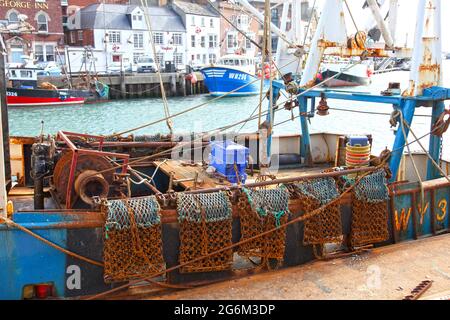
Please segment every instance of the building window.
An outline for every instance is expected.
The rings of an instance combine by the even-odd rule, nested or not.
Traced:
[[[201,36],[200,46],[203,48],[205,48],[206,42],[205,44],[206,40],[205,42],[205,36]]]
[[[140,52],[134,52],[133,55],[133,62],[136,63],[138,62],[138,59],[139,57],[144,55],[144,53]]]
[[[121,35],[120,31],[111,31],[109,34],[109,42],[112,43],[121,43]]]
[[[181,53],[174,53],[173,56],[173,61],[176,66],[179,65],[183,64],[183,54]]]
[[[271,21],[275,26],[279,27],[279,19],[278,10],[279,9],[275,8],[271,10]]]
[[[47,45],[45,46],[46,52],[46,61],[55,61],[55,47],[52,45]]]
[[[70,32],[70,43],[74,44],[76,42],[75,37],[75,31],[71,31],[73,32]]]
[[[48,23],[47,18],[45,14],[39,14],[37,17],[38,32],[48,32]]]
[[[141,49],[143,48],[143,41],[144,43],[143,37],[143,33],[134,33],[133,37],[134,43],[134,48]]]
[[[158,32],[153,34],[153,40],[154,44],[158,45],[162,45],[163,43],[163,33]]]
[[[195,35],[191,35],[191,47],[193,47],[193,49],[196,45],[196,39]]]
[[[214,21],[211,17],[210,22],[210,27],[213,28],[214,26]]]
[[[191,16],[191,25],[194,26],[195,26],[195,16]]]
[[[162,53],[157,53],[156,56],[156,63],[160,65],[162,65],[164,61],[164,54]]]
[[[206,64],[207,60],[207,55],[205,54],[203,54],[203,59],[202,60],[203,64]]]
[[[212,64],[216,62],[216,54],[209,54],[209,63]]]
[[[228,34],[227,37],[227,47],[230,48],[236,48],[237,46],[236,34],[232,33],[233,34]]]
[[[84,31],[80,30],[78,32],[78,40],[81,41],[83,40],[83,32]]]
[[[203,16],[201,19],[201,27],[205,27],[205,19]]]
[[[252,42],[249,40],[251,39],[253,40],[254,39],[254,35],[252,34],[247,34],[247,37],[245,39],[245,48],[247,49],[251,49],[252,47]]]
[[[35,59],[39,62],[43,62],[44,60],[44,50],[43,45],[35,45]]]
[[[140,15],[133,15],[133,21],[142,21],[142,16]]]
[[[174,33],[173,36],[173,44],[176,45],[182,45],[182,34],[178,33]]]
[[[249,27],[248,26],[248,16],[246,15],[240,15],[238,16],[237,17],[237,23],[238,27],[245,28]]]
[[[11,23],[15,23],[19,21],[18,16],[18,12],[14,11],[13,12],[12,10],[8,16],[8,21]]]
[[[212,48],[216,48],[217,46],[217,35],[209,35],[209,46],[207,47]]]

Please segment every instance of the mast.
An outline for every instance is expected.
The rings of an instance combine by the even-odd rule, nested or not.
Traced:
[[[390,29],[387,26],[381,14],[380,9],[376,0],[367,0],[367,2],[370,8],[379,28],[382,34],[385,41],[386,45],[389,49],[394,47],[394,43],[393,38],[391,35]]]
[[[5,65],[5,60],[6,48],[1,48],[2,53],[0,56],[0,109],[1,107],[0,116],[0,186],[0,216],[7,217],[7,212],[6,208],[7,204],[6,170],[6,166],[9,165],[9,138],[8,117],[6,99],[6,88]],[[0,34],[3,44],[3,35]]]
[[[396,39],[396,29],[398,18],[398,4],[399,6],[398,0],[390,0],[389,15],[389,28],[393,42],[394,42],[395,45]]]

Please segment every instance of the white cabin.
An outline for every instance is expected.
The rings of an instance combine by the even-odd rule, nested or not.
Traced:
[[[220,58],[217,63],[212,65],[219,67],[224,67],[233,69],[247,73],[255,76],[255,58],[253,57],[241,55],[233,54],[229,55],[225,55]]]

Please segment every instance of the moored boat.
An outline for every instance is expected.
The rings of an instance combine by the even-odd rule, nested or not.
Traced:
[[[255,63],[254,58],[235,54],[222,56],[217,63],[203,68],[200,70],[204,77],[205,84],[212,96],[221,96],[225,95],[234,96],[241,96],[258,94],[260,89],[260,84],[257,80],[259,79],[255,74]]]
[[[38,85],[37,74],[41,69],[30,67],[10,67],[7,72],[8,86],[6,90],[7,104],[9,107],[24,106],[47,106],[58,105],[83,104],[87,98],[91,96],[90,92],[86,90],[58,89],[57,87],[49,83],[42,83],[40,88]]]

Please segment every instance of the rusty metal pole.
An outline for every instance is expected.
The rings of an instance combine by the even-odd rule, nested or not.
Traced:
[[[1,107],[0,116],[0,142],[1,140],[0,147],[0,215],[7,217],[7,212],[6,208],[7,204],[7,183],[9,183],[7,179],[11,180],[10,177],[11,174],[10,169],[9,139],[8,116],[8,111],[6,101],[6,88],[5,65],[5,56],[2,54],[0,54],[0,109]],[[8,173],[8,177],[6,176]]]

